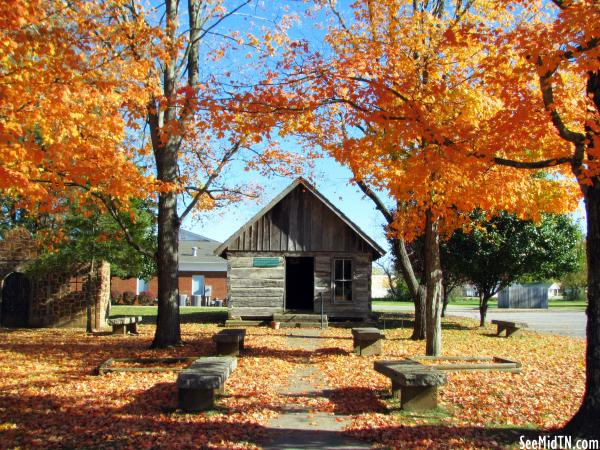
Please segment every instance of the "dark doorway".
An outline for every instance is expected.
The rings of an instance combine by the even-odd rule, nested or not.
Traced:
[[[308,311],[313,312],[314,306],[314,257],[286,257],[286,310]]]
[[[4,281],[2,288],[2,300],[0,321],[2,326],[9,327],[24,327],[28,326],[29,303],[31,291],[31,286],[27,277],[22,273],[11,273]]]

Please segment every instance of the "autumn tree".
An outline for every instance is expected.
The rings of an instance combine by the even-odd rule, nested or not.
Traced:
[[[212,209],[256,194],[257,186],[235,183],[226,175],[234,162],[239,169],[288,174],[292,167],[298,167],[302,159],[280,151],[277,144],[266,139],[270,125],[255,115],[250,116],[232,106],[235,102],[234,95],[258,81],[252,67],[273,52],[277,44],[285,42],[286,17],[266,23],[267,29],[252,30],[251,21],[240,21],[238,17],[253,17],[253,0],[235,2],[191,0],[185,4],[176,0],[168,0],[152,10],[145,12],[141,4],[124,5],[121,12],[135,21],[142,19],[147,27],[157,30],[155,44],[158,54],[150,71],[150,81],[147,85],[144,118],[137,128],[146,130],[150,139],[139,139],[130,146],[138,153],[150,155],[148,162],[154,169],[161,188],[158,193],[157,213],[158,243],[156,256],[158,287],[158,311],[156,332],[152,347],[165,347],[181,344],[178,300],[178,258],[179,230],[183,221],[196,212]],[[234,18],[238,20],[235,26],[225,26]],[[244,67],[230,61],[245,60]],[[249,58],[256,58],[251,65]]]
[[[261,142],[265,128],[259,118],[232,111],[227,101],[235,90],[234,81],[245,87],[256,80],[250,61],[258,63],[284,41],[285,17],[277,23],[260,18],[265,28],[254,27],[255,34],[251,34],[253,11],[251,0],[235,2],[191,0],[187,3],[171,0],[155,6],[133,0],[24,2],[20,0],[2,4],[3,51],[0,67],[1,118],[4,126],[0,128],[1,188],[8,197],[21,199],[42,212],[61,205],[54,200],[63,197],[95,201],[116,220],[125,241],[146,257],[157,259],[159,309],[154,347],[162,347],[181,344],[177,298],[178,234],[182,221],[197,212],[221,206],[257,194],[258,186],[232,182],[228,170],[235,161],[238,170],[286,171],[289,163],[296,164],[300,158],[292,158],[278,151],[276,143]],[[158,244],[156,252],[137,240],[120,214],[129,209],[133,198],[145,199],[157,195]],[[224,25],[233,18],[235,26]]]
[[[424,268],[421,283],[425,288],[426,354],[441,354],[441,310],[442,276],[439,251],[440,241],[455,229],[469,222],[469,212],[480,207],[492,214],[505,208],[538,219],[540,211],[560,211],[574,207],[574,203],[560,186],[570,183],[560,178],[531,176],[514,168],[500,168],[487,158],[472,156],[490,141],[483,138],[495,125],[496,114],[501,107],[488,91],[493,73],[486,64],[491,56],[500,57],[507,50],[482,31],[510,16],[502,4],[465,2],[375,1],[356,1],[350,9],[337,8],[335,2],[321,2],[330,21],[325,38],[327,49],[317,52],[299,50],[282,62],[281,103],[271,107],[273,114],[293,116],[288,131],[300,134],[310,146],[317,145],[352,170],[356,182],[363,182],[379,192],[387,192],[398,207],[388,229],[399,239],[409,241],[424,235]],[[270,85],[262,88],[256,95],[268,95],[277,101],[277,89]]]
[[[576,179],[585,204],[587,231],[587,267],[588,289],[586,371],[586,389],[580,409],[562,431],[580,437],[599,437],[596,419],[600,413],[600,274],[600,168],[599,162],[600,134],[600,11],[597,0],[572,1],[552,0],[551,2],[531,1],[503,2],[509,11],[513,11],[512,26],[494,30],[495,42],[507,48],[505,54],[490,58],[488,67],[503,68],[503,75],[489,82],[502,87],[493,94],[502,107],[496,117],[497,125],[486,138],[490,145],[481,147],[479,156],[490,159],[502,166],[527,170],[552,168]]]
[[[89,197],[91,193],[106,195],[125,205],[132,196],[144,197],[153,187],[153,181],[138,170],[124,144],[125,130],[130,118],[122,114],[124,104],[132,106],[143,99],[141,86],[137,81],[146,77],[150,66],[149,60],[139,58],[130,50],[131,32],[139,24],[121,19],[119,11],[125,2],[118,0],[91,2],[65,2],[58,0],[14,0],[0,4],[0,99],[0,188],[3,196],[18,199],[23,207],[51,212],[62,204],[55,199],[65,196],[65,191],[74,196]],[[136,45],[140,50],[149,45],[145,29],[139,27]]]

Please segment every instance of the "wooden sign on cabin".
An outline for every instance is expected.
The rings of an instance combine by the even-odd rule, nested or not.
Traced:
[[[253,259],[253,267],[276,267],[280,265],[280,258],[276,257],[256,257],[254,258]]]

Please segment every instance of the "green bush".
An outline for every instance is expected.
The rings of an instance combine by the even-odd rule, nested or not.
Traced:
[[[122,296],[122,304],[127,305],[134,305],[136,300],[136,294],[130,291],[125,291]]]
[[[152,292],[148,291],[144,291],[139,294],[137,298],[137,302],[139,305],[148,306],[153,306],[157,303],[155,301],[156,297]]]

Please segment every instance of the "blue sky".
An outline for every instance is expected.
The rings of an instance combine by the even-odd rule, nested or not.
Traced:
[[[388,247],[383,229],[383,219],[370,200],[364,197],[358,188],[349,184],[351,172],[331,158],[323,158],[316,161],[315,176],[312,180],[319,191],[333,203],[356,224],[387,251]],[[270,201],[275,196],[292,182],[294,178],[274,177],[270,178],[260,177],[259,180],[265,189],[263,195],[259,200],[247,201],[213,212],[203,213],[201,220],[187,219],[182,227],[218,241],[224,241]]]

